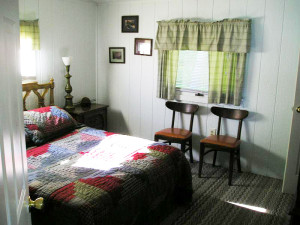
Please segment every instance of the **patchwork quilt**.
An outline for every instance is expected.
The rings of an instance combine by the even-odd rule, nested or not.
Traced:
[[[24,116],[25,133],[26,137],[27,143],[31,141],[35,144],[39,145],[45,143],[49,140],[53,139],[54,137],[58,137],[71,131],[75,129],[77,123],[72,117],[69,113],[62,109],[57,106],[49,106],[47,107],[39,108],[23,112]]]
[[[44,197],[44,207],[42,211],[32,211],[33,224],[95,225],[106,224],[148,224],[149,214],[156,209],[162,206],[163,201],[190,199],[192,194],[192,183],[190,167],[184,155],[176,148],[168,145],[139,138],[112,133],[87,127],[83,127],[53,141],[37,147],[27,149],[29,185],[30,198]]]

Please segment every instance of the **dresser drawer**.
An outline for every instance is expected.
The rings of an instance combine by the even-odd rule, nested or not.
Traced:
[[[89,113],[85,115],[84,114],[83,123],[86,125],[94,128],[106,130],[106,112],[102,111],[104,112]]]
[[[69,113],[74,117],[74,119],[81,123],[85,124],[87,126],[94,128],[103,130],[107,130],[107,105],[96,104],[92,104],[90,107],[86,107],[76,106],[74,111]]]

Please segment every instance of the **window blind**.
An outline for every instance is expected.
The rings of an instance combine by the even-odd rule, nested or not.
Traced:
[[[178,71],[177,73],[176,88],[187,90],[195,91],[208,92],[209,80],[209,69],[208,52],[204,51],[179,51]]]

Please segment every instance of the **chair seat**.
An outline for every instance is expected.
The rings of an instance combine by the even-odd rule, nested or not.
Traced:
[[[168,128],[161,130],[155,133],[155,136],[170,138],[178,139],[182,139],[182,140],[190,138],[192,136],[192,132],[191,132],[188,130],[176,128]]]
[[[241,141],[236,138],[230,136],[222,135],[213,135],[211,136],[210,136],[201,140],[200,142],[202,143],[216,145],[229,148],[235,148],[240,145]]]

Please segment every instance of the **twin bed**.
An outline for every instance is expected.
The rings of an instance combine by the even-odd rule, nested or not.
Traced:
[[[39,104],[40,108],[24,112],[25,129],[28,145],[27,151],[29,192],[32,199],[44,197],[44,208],[40,211],[32,210],[32,219],[33,225],[41,224],[88,225],[117,224],[149,224],[154,223],[168,205],[185,202],[191,199],[192,193],[192,181],[190,167],[184,155],[176,148],[165,144],[143,139],[90,128],[76,123],[67,112],[55,106],[44,107],[44,96],[40,95]],[[48,84],[26,85],[26,93],[30,92],[28,86],[32,86],[35,90],[47,88],[51,90],[50,96],[53,106],[53,91],[54,85],[53,80]]]

